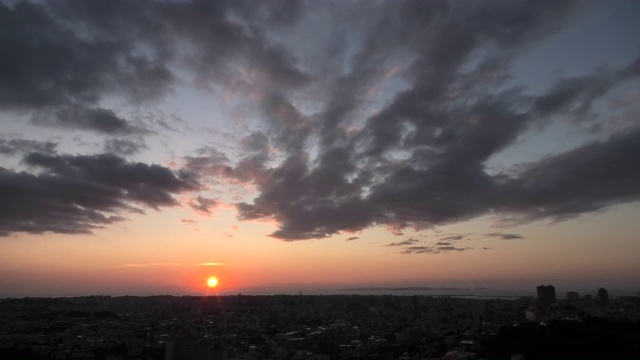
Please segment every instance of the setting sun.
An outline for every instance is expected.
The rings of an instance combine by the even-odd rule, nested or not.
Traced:
[[[207,285],[212,288],[217,286],[219,282],[217,278],[215,277],[209,277],[207,280]]]

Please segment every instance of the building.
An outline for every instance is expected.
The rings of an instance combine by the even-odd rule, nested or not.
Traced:
[[[568,300],[570,304],[575,304],[579,302],[580,301],[580,297],[578,292],[572,291],[568,291],[566,297],[567,295],[567,300]]]
[[[597,300],[597,304],[600,306],[604,306],[608,305],[609,300],[608,291],[604,288],[600,288],[599,290],[598,288]]]
[[[537,287],[538,303],[540,307],[545,308],[543,307],[548,307],[552,304],[556,302],[555,286],[550,285],[541,285]]]

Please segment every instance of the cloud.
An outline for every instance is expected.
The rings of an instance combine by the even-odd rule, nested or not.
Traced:
[[[410,238],[407,240],[395,243],[390,243],[384,246],[390,247],[403,246],[412,245],[420,241],[418,240]]]
[[[565,78],[556,81],[546,93],[537,97],[534,101],[532,110],[544,116],[554,115],[559,116],[567,114],[571,114],[577,121],[583,121],[589,118],[588,116],[595,101],[601,98],[608,92],[620,83],[626,82],[636,78],[640,73],[633,70],[638,59],[627,67],[616,69],[600,69],[584,76]]]
[[[152,97],[167,88],[172,76],[161,60],[131,51],[136,37],[145,35],[131,30],[135,27],[140,28],[151,25],[145,11],[150,10],[148,5],[137,5],[132,2],[122,2],[106,4],[65,2],[49,3],[19,2],[14,5],[0,4],[0,30],[8,40],[3,43],[3,51],[7,54],[0,65],[1,76],[0,87],[0,106],[8,108],[29,108],[70,103],[74,101],[94,102],[102,95],[124,90],[127,95],[142,98]],[[108,37],[104,30],[113,30]],[[108,27],[120,23],[120,27]],[[85,25],[85,31],[79,30]],[[113,18],[108,20],[106,14]]]
[[[499,238],[503,240],[511,240],[524,239],[524,237],[520,235],[516,234],[508,233],[488,233],[484,235],[486,236]]]
[[[234,5],[238,7],[237,11],[250,20],[264,22],[273,25],[281,26],[294,24],[300,20],[304,13],[303,0],[283,0],[285,1],[272,2],[261,2],[241,1]]]
[[[620,76],[634,67],[626,66],[574,79],[561,79],[539,96],[531,96],[520,87],[503,88],[514,49],[524,49],[569,23],[573,6],[568,2],[524,2],[519,6],[504,6],[498,3],[480,3],[461,15],[453,6],[429,4],[422,12],[405,13],[404,2],[395,9],[404,21],[396,24],[391,20],[385,30],[388,39],[371,37],[354,57],[362,65],[334,81],[347,92],[328,98],[313,128],[300,119],[305,134],[297,139],[317,138],[319,152],[315,158],[302,150],[299,142],[293,147],[290,139],[276,139],[274,145],[288,149],[286,158],[269,172],[258,187],[259,194],[252,203],[237,203],[240,219],[273,219],[281,225],[272,235],[289,241],[331,236],[342,231],[357,231],[370,226],[383,225],[398,230],[408,226],[419,229],[462,221],[493,213],[515,221],[530,221],[546,218],[560,220],[615,204],[635,200],[640,189],[634,169],[626,166],[637,151],[631,139],[635,134],[618,134],[598,145],[589,145],[533,163],[519,165],[521,172],[489,173],[485,162],[511,144],[533,126],[544,126],[550,117],[565,115],[569,110],[585,115],[596,100],[603,98],[609,90],[629,79]],[[402,69],[412,80],[410,88],[398,93],[378,111],[366,117],[362,125],[347,133],[341,130],[361,101],[357,89],[380,80],[385,63],[376,58],[374,49],[381,43],[392,47],[384,52],[390,56],[405,45],[415,52],[415,61]],[[469,54],[494,45],[497,50],[470,73],[467,69]],[[280,118],[302,119],[285,98],[279,97],[275,106],[291,110]],[[415,41],[424,39],[422,46],[399,38],[410,29]],[[595,176],[607,186],[597,189]],[[453,241],[464,236],[450,236],[441,241]],[[586,158],[601,166],[587,166]],[[441,21],[431,22],[436,13]],[[570,174],[565,170],[573,167],[577,170]],[[496,75],[502,80],[486,80]],[[571,174],[582,174],[586,181]],[[596,169],[615,169],[614,173]]]
[[[440,240],[445,241],[451,241],[460,240],[466,237],[466,235],[452,235],[440,239]]]
[[[106,140],[104,144],[104,151],[108,153],[112,153],[123,156],[127,156],[134,155],[138,153],[144,149],[149,149],[142,139],[132,140],[134,139],[120,138]]]
[[[75,233],[122,221],[121,213],[137,206],[156,208],[175,205],[174,195],[224,183],[248,184],[255,188],[255,197],[235,201],[239,219],[274,221],[278,224],[271,236],[288,241],[322,238],[379,225],[400,235],[405,228],[423,230],[492,214],[506,225],[539,220],[559,221],[640,199],[640,176],[633,163],[639,157],[640,129],[635,125],[616,133],[605,119],[594,120],[598,102],[639,76],[640,60],[597,69],[586,74],[554,79],[546,89],[530,89],[511,73],[520,57],[545,39],[573,24],[584,2],[521,0],[510,2],[383,1],[374,3],[247,2],[158,1],[63,1],[0,3],[0,31],[4,56],[0,61],[0,111],[27,113],[32,125],[89,131],[106,138],[104,155],[57,155],[55,143],[13,140],[0,141],[0,154],[23,156],[29,173],[3,169],[2,178],[21,205],[1,226],[6,234],[14,231]],[[188,156],[176,155],[185,166],[176,172],[162,166],[128,162],[118,156],[133,156],[146,147],[143,137],[154,133],[145,122],[125,116],[108,105],[120,102],[137,108],[158,102],[187,84],[217,94],[223,93],[231,108],[237,105],[251,114],[240,120],[247,131],[234,146],[202,147]],[[535,129],[568,120],[602,128],[611,136],[547,157],[499,171],[488,169],[490,161]],[[434,253],[465,250],[450,245],[466,235],[444,236],[436,246],[417,246],[407,240],[388,246],[404,246],[407,253]],[[190,207],[209,214],[216,200],[194,195]],[[325,14],[332,23],[320,32],[308,17],[317,13]],[[494,236],[515,239],[517,234]]]
[[[612,205],[640,200],[640,170],[631,165],[640,155],[640,127],[630,131],[614,134],[605,140],[586,144],[569,151],[545,158],[524,168],[520,174],[508,183],[511,193],[509,206],[514,217],[522,221],[528,221],[547,218],[559,221],[575,217],[581,214],[596,211]]]
[[[358,237],[350,237],[345,240],[346,241],[350,241],[357,240],[360,238]]]
[[[113,135],[145,131],[100,105],[103,99],[119,97],[133,104],[159,100],[183,81],[182,76],[189,73],[201,87],[232,86],[246,92],[254,91],[258,83],[279,84],[284,88],[304,85],[310,77],[297,68],[295,57],[284,48],[273,44],[264,36],[259,26],[276,25],[289,26],[302,16],[302,7],[296,2],[285,2],[272,6],[260,6],[264,11],[258,11],[253,3],[239,1],[210,4],[199,1],[171,2],[142,2],[125,0],[109,2],[90,1],[20,2],[0,4],[0,31],[5,39],[2,44],[4,56],[0,62],[0,110],[35,111],[34,124],[90,130]],[[238,81],[245,68],[253,68],[252,77],[243,82]]]
[[[150,132],[143,128],[132,125],[130,122],[118,116],[111,109],[97,108],[93,108],[81,106],[66,106],[55,109],[47,109],[39,111],[32,119],[33,123],[44,126],[72,128],[95,131],[101,133],[112,135],[144,134]]]
[[[168,267],[179,266],[186,265],[182,263],[132,263],[130,264],[126,264],[118,265],[118,267]]]
[[[273,216],[282,226],[272,236],[288,240],[319,238],[334,234],[342,230],[361,229],[367,226],[376,212],[375,208],[360,197],[358,186],[346,180],[344,171],[354,166],[349,162],[348,153],[338,149],[323,154],[319,164],[315,169],[309,171],[306,156],[291,156],[285,160],[281,166],[273,171],[265,184],[260,186],[260,194],[252,204],[244,203],[237,204],[241,220],[260,219]]]
[[[215,262],[208,262],[204,263],[196,264],[199,266],[219,266],[228,265],[227,263]]]
[[[265,133],[257,131],[259,132],[254,132],[240,141],[240,143],[243,149],[244,150],[251,153],[263,153],[268,151],[269,139]]]
[[[435,248],[439,251],[462,251],[467,250],[464,248],[457,248],[454,246],[438,246]]]
[[[218,204],[218,200],[214,199],[210,199],[199,196],[189,202],[189,206],[197,212],[206,215],[211,215],[211,209],[215,208]]]
[[[271,119],[274,147],[285,149],[285,159],[268,171],[258,187],[259,194],[252,203],[245,202],[237,204],[240,220],[268,219],[277,221],[281,226],[271,235],[285,240],[299,240],[331,236],[342,231],[356,231],[374,225],[384,225],[398,230],[408,226],[420,228],[466,220],[486,214],[492,209],[510,210],[511,186],[505,186],[505,175],[489,175],[484,168],[484,162],[509,145],[537,119],[525,108],[531,105],[530,97],[517,88],[488,92],[490,84],[477,83],[508,67],[513,49],[528,46],[561,26],[572,9],[567,2],[559,2],[539,4],[523,1],[521,6],[502,6],[498,4],[480,4],[463,13],[445,3],[418,4],[409,2],[385,2],[388,12],[398,14],[396,19],[376,18],[371,21],[385,23],[384,34],[375,27],[364,34],[362,45],[352,59],[359,65],[334,78],[332,91],[312,124],[282,93],[268,100],[265,115]],[[398,92],[383,108],[367,117],[361,125],[348,131],[355,109],[364,102],[363,90],[383,81],[390,64],[378,55],[382,53],[391,58],[405,51],[413,52],[414,60],[398,68],[412,83],[407,90]],[[499,50],[478,69],[474,77],[466,76],[463,68],[472,52],[494,44]],[[451,97],[451,90],[463,82],[469,87],[483,89]],[[302,145],[317,137],[318,155],[313,157]],[[405,153],[404,159],[394,159],[393,153]],[[293,130],[284,130],[279,124],[285,123]]]
[[[274,141],[277,148],[293,156],[296,156],[305,151],[305,147],[314,128],[314,124],[309,117],[304,114],[300,109],[280,92],[268,92],[265,96],[260,105],[262,114],[269,125],[269,131],[274,134]]]
[[[235,225],[232,226],[226,230],[222,232],[222,234],[228,237],[234,237],[235,231],[236,233],[239,229],[239,227]]]
[[[469,247],[463,248],[458,248],[454,246],[444,246],[436,244],[436,246],[408,246],[404,248],[401,254],[444,254],[452,252],[452,251],[459,252],[470,250],[473,249]]]
[[[43,142],[34,140],[20,139],[4,139],[0,138],[0,154],[9,155],[23,155],[26,153],[34,152],[45,153],[55,153],[57,149],[57,143],[51,142]]]
[[[211,147],[204,147],[197,150],[197,156],[188,156],[184,157],[185,163],[184,167],[189,170],[202,176],[225,176],[225,174],[231,172],[232,170],[228,165],[229,161],[228,157],[223,153]]]
[[[404,249],[401,253],[404,254],[433,254],[440,253],[432,247],[428,246],[409,246]]]
[[[89,233],[94,229],[114,224],[124,220],[123,212],[141,212],[137,205],[154,209],[179,204],[172,195],[187,191],[197,190],[200,186],[192,176],[182,171],[173,171],[162,166],[130,162],[111,154],[105,154],[88,156],[28,153],[22,161],[36,172],[34,173],[14,171],[0,167],[0,197],[3,201],[0,207],[0,234],[5,236],[15,232],[40,233],[50,232],[70,234]]]
[[[117,267],[163,267],[186,266],[223,266],[228,264],[215,262],[199,263],[194,264],[192,263],[175,263],[169,262],[167,263],[134,263],[117,265]]]

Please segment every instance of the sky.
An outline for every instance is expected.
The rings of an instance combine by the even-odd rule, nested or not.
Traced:
[[[273,293],[314,293],[345,288],[418,286],[533,290],[537,284],[551,284],[568,289],[640,291],[640,2],[633,0],[583,1],[537,0],[483,1],[296,1],[226,1],[53,0],[49,1],[0,1],[0,297],[42,296]],[[208,289],[206,280],[217,276],[219,285]]]

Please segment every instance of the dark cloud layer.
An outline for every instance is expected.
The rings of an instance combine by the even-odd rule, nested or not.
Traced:
[[[7,235],[14,232],[43,233],[47,232],[68,233],[89,233],[93,229],[102,227],[124,220],[123,212],[141,212],[135,205],[156,209],[161,207],[177,205],[177,200],[171,195],[186,191],[198,189],[199,184],[187,173],[175,172],[162,166],[128,162],[114,155],[76,156],[38,153],[30,153],[24,157],[24,163],[35,169],[36,173],[18,172],[0,168],[0,198],[4,200],[0,206],[0,235]]]
[[[514,81],[511,73],[515,60],[540,42],[571,25],[586,3],[556,0],[472,1],[386,1],[354,5],[344,2],[322,5],[298,1],[269,2],[237,1],[61,1],[0,3],[0,81],[0,110],[30,113],[32,125],[85,130],[111,138],[105,144],[108,154],[71,156],[55,154],[55,145],[6,140],[0,143],[0,154],[23,155],[29,173],[2,169],[3,211],[1,231],[77,233],[121,220],[120,212],[136,204],[153,208],[176,205],[175,194],[200,188],[196,180],[212,186],[224,181],[255,186],[255,198],[236,203],[240,220],[275,220],[279,227],[271,236],[289,241],[327,237],[343,232],[355,232],[371,226],[384,226],[399,234],[404,227],[424,229],[493,214],[507,225],[539,220],[559,221],[640,198],[640,170],[633,165],[640,156],[640,129],[633,127],[570,150],[498,172],[487,167],[491,159],[529,132],[555,122],[589,123],[606,95],[640,75],[638,58],[624,65],[599,68],[588,74],[556,79],[546,89],[533,91]],[[131,105],[160,100],[186,82],[203,89],[239,93],[256,112],[260,127],[249,129],[237,146],[239,156],[209,146],[184,159],[184,170],[176,172],[161,166],[129,162],[113,154],[132,156],[146,143],[124,136],[153,133],[107,106],[111,98],[122,98]],[[336,33],[327,35],[326,49],[308,64],[301,64],[297,56],[316,36],[290,45],[283,29],[299,29],[314,6],[328,14]],[[437,253],[467,250],[450,245],[457,237],[445,237],[435,246],[420,246],[408,240],[388,246],[404,246],[405,253]],[[207,214],[216,201],[198,196],[188,205]],[[393,87],[397,90],[382,100],[374,96]],[[485,235],[517,240],[518,234]],[[388,82],[393,75],[404,85]]]
[[[570,22],[575,5],[564,1],[520,1],[516,3],[477,2],[462,11],[455,3],[437,2],[392,2],[385,4],[399,14],[401,21],[386,20],[383,36],[375,26],[357,56],[360,65],[336,81],[342,92],[329,99],[312,130],[319,138],[320,152],[315,162],[297,146],[291,146],[291,129],[276,129],[276,143],[288,156],[259,187],[259,194],[253,203],[238,204],[241,219],[275,219],[281,226],[273,235],[286,241],[330,236],[341,231],[356,231],[376,224],[398,229],[408,226],[422,228],[465,220],[495,212],[510,221],[559,220],[638,198],[640,191],[638,173],[629,165],[638,154],[638,132],[621,135],[534,163],[522,165],[519,173],[492,174],[486,170],[486,160],[507,147],[532,126],[544,126],[550,118],[566,116],[570,110],[573,116],[585,116],[596,99],[602,98],[610,89],[634,76],[631,65],[580,78],[560,79],[544,93],[531,96],[520,87],[502,88],[513,52],[521,51]],[[343,132],[353,108],[361,102],[360,93],[378,77],[387,64],[380,57],[380,51],[389,55],[408,48],[415,54],[415,61],[405,71],[413,86],[398,93],[384,108],[368,117],[362,128]],[[466,69],[473,53],[493,48],[493,53],[472,72]],[[438,249],[413,246],[407,250],[412,253],[438,251]],[[295,139],[308,139],[309,126],[294,127],[305,131]],[[377,47],[381,42],[386,46],[384,51]],[[497,71],[502,80],[495,81]]]
[[[35,124],[84,129],[113,134],[121,134],[136,129],[126,119],[116,116],[112,110],[97,106],[107,96],[121,96],[135,103],[158,99],[169,92],[179,80],[175,67],[189,70],[194,79],[209,79],[214,83],[238,85],[234,65],[245,64],[260,70],[267,77],[286,86],[297,86],[307,81],[308,76],[295,67],[295,59],[282,48],[271,44],[255,26],[259,23],[281,24],[294,23],[301,10],[299,2],[283,2],[277,6],[282,10],[276,13],[251,10],[251,4],[240,1],[203,2],[199,1],[176,2],[123,0],[119,1],[88,1],[17,2],[11,5],[0,1],[0,46],[4,55],[0,60],[0,109],[36,110]]]
[[[529,166],[508,183],[513,197],[510,209],[516,214],[521,214],[523,220],[547,218],[562,220],[624,202],[637,201],[640,197],[640,169],[632,165],[640,156],[640,128],[621,134],[614,134],[605,141],[589,143],[567,152],[551,156]]]

